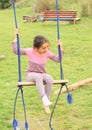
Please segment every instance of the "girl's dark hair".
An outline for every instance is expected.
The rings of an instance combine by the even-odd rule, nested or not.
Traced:
[[[38,49],[43,45],[41,44],[48,43],[49,43],[48,39],[46,38],[42,35],[38,35],[34,37],[33,44],[33,48],[38,48]]]

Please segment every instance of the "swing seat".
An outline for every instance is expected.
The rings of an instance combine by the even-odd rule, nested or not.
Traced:
[[[32,86],[36,85],[35,82],[18,82],[17,85],[18,87],[23,86]],[[68,80],[55,80],[54,79],[53,84],[57,85],[58,84],[63,84],[68,83]],[[45,83],[44,82],[44,84],[45,84]]]

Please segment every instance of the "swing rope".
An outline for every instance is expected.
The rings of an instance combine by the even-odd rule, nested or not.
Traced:
[[[21,64],[20,51],[20,41],[19,34],[17,34],[17,44],[18,58],[18,78],[20,83],[22,81],[21,72]],[[14,14],[15,25],[16,29],[18,29],[18,25],[17,20],[16,13],[15,0],[12,0],[12,3]]]
[[[65,86],[67,90],[68,95],[67,96],[67,100],[69,104],[72,104],[72,95],[70,94],[66,83],[61,83],[60,89],[58,94],[53,108],[50,116],[49,122],[49,126],[50,130],[54,130],[52,127],[52,120],[55,109],[60,96],[63,86]],[[56,0],[56,11],[57,21],[56,19],[57,23],[57,39],[60,40],[60,29],[59,20],[58,7],[58,0]],[[59,44],[58,47],[58,53],[60,61],[60,77],[62,81],[64,79],[64,75],[63,70],[61,56],[61,49]]]
[[[26,116],[26,110],[25,106],[24,97],[22,86],[21,84],[18,88],[17,92],[16,93],[14,104],[13,120],[12,125],[13,125],[13,129],[16,130],[20,130],[20,127],[18,121],[16,119],[16,115],[15,117],[16,113],[16,104],[19,92],[20,91],[21,92],[22,100],[23,107],[24,111],[25,127],[25,130],[28,130],[28,128],[29,130],[27,121]],[[18,58],[18,81],[21,82],[22,81],[21,70],[21,65],[20,52],[20,41],[19,34],[17,34],[17,44]],[[18,25],[17,20],[16,13],[15,0],[12,0],[12,5],[14,13],[15,26],[17,30],[18,29]]]

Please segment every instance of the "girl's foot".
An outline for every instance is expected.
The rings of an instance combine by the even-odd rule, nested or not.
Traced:
[[[42,97],[42,101],[44,105],[45,107],[46,105],[46,107],[51,105],[53,103],[51,102],[50,102],[48,98],[46,97],[48,96],[44,96]]]
[[[45,110],[46,113],[49,114],[51,113],[49,106],[44,106]]]

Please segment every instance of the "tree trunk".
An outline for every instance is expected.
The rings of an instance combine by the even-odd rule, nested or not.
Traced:
[[[75,90],[77,88],[85,86],[90,84],[91,82],[92,84],[92,78],[88,78],[88,79],[83,80],[76,83],[72,84],[68,86],[69,91]],[[63,93],[67,92],[66,88],[65,87],[63,88],[61,93]],[[58,94],[59,92],[59,90],[55,91],[55,94]]]

